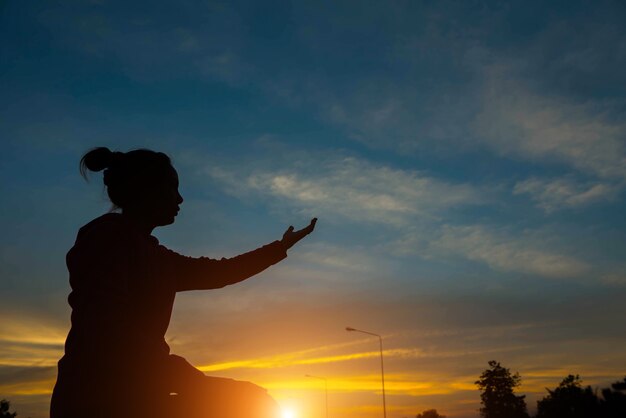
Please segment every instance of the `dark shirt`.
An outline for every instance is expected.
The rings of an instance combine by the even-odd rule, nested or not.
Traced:
[[[110,213],[97,218],[81,228],[75,244],[68,253],[66,258],[72,290],[68,298],[72,311],[71,319],[72,325],[66,341],[65,354],[59,362],[59,373],[53,397],[53,410],[56,398],[79,395],[83,392],[107,392],[107,388],[118,392],[126,390],[132,392],[154,380],[167,381],[167,374],[172,372],[172,357],[164,337],[169,324],[176,292],[181,291],[220,288],[249,278],[286,257],[286,251],[281,242],[277,241],[250,252],[228,259],[193,258],[181,255],[162,246],[155,237],[144,233],[122,214]]]

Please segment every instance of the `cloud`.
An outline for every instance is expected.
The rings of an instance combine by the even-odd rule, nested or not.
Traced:
[[[337,279],[344,281],[351,276],[342,275],[338,278],[332,275],[328,276],[325,270],[353,273],[355,277],[378,275],[382,272],[391,270],[391,263],[379,254],[374,254],[372,250],[367,248],[354,246],[350,247],[337,245],[326,242],[318,242],[304,246],[296,255],[299,265],[301,265],[300,261],[313,264],[318,270],[318,275],[323,276],[325,280],[331,279]]]
[[[197,367],[202,371],[209,372],[232,369],[245,368],[273,369],[298,365],[311,365],[327,363],[333,363],[376,358],[380,357],[380,351],[355,352],[320,356],[310,356],[317,353],[315,349],[297,352],[281,354],[273,357],[231,361]],[[460,350],[439,350],[435,352],[426,352],[417,348],[394,348],[382,350],[384,357],[390,359],[400,359],[405,360],[426,358],[430,359],[439,358],[457,359],[464,356],[473,356],[521,350],[529,347],[521,346],[505,348],[499,347],[492,349]]]
[[[452,5],[452,10],[477,23],[451,27],[436,23],[442,14],[429,10],[414,18],[426,18],[418,32],[403,26],[403,21],[395,17],[394,34],[401,34],[379,55],[397,70],[386,73],[359,69],[359,77],[336,85],[327,77],[313,75],[283,82],[283,87],[299,91],[281,96],[299,97],[306,88],[306,97],[324,120],[346,131],[348,137],[374,148],[391,149],[401,154],[431,154],[441,152],[447,156],[467,150],[490,151],[481,158],[500,159],[504,156],[527,162],[560,167],[609,180],[622,181],[626,180],[626,125],[623,121],[624,103],[620,96],[624,83],[622,67],[626,58],[623,26],[607,20],[605,14],[615,15],[608,7],[600,6],[589,12],[595,17],[582,20],[569,16],[558,22],[545,22],[524,42],[503,47],[488,41],[491,36],[500,36],[500,23],[509,18],[506,14],[515,12],[515,7],[476,13]]]
[[[512,76],[516,72],[506,64],[501,64],[485,68],[485,81],[481,102],[481,110],[476,119],[474,127],[478,140],[500,153],[539,162],[563,163],[584,173],[608,179],[626,181],[626,150],[624,146],[626,135],[626,123],[610,114],[613,110],[608,104],[598,101],[579,102],[564,97],[545,95],[535,92],[523,81]]]
[[[475,390],[475,387],[468,382],[457,381],[453,379],[435,379],[427,381],[423,375],[385,373],[385,389],[388,395],[400,395],[417,396],[450,394],[462,390]],[[381,388],[380,375],[374,374],[345,376],[328,380],[328,390],[334,392],[379,392]],[[319,383],[309,378],[301,378],[288,380],[262,382],[262,386],[271,390],[310,390],[319,388]]]
[[[58,323],[45,318],[23,317],[12,312],[4,314],[4,320],[0,327],[0,367],[45,367],[54,366],[62,355],[67,330],[60,327]]]
[[[228,361],[199,367],[202,371],[215,370],[221,370],[233,368],[264,368],[285,367],[294,364],[307,364],[301,361],[314,361],[321,359],[330,359],[327,361],[332,362],[337,353],[346,349],[349,349],[363,342],[358,340],[345,343],[340,343],[318,346],[318,347],[295,351],[267,357],[242,360]],[[357,358],[366,357],[370,355],[366,353],[349,353]],[[349,358],[343,358],[339,360],[349,360]],[[323,360],[318,362],[324,362]]]
[[[539,225],[532,230],[516,232],[513,227],[505,228],[489,222],[467,224],[459,223],[454,210],[489,205],[499,193],[496,187],[449,182],[414,170],[399,169],[352,156],[344,157],[318,155],[308,160],[295,158],[283,169],[256,166],[248,169],[240,163],[237,170],[230,166],[212,164],[204,170],[228,193],[247,198],[253,194],[273,204],[291,207],[308,214],[360,224],[382,225],[389,227],[377,241],[377,251],[402,257],[412,257],[417,254],[424,258],[443,259],[453,255],[484,263],[495,271],[525,273],[555,278],[578,277],[590,271],[591,267],[585,262],[563,252],[561,244],[552,237],[547,243],[547,234]],[[566,177],[549,180],[534,177],[514,184],[513,194],[529,194],[532,200],[547,212],[569,207],[581,207],[596,201],[611,199],[620,189],[611,183],[597,182],[578,183],[572,178]],[[353,273],[361,266],[372,267],[366,257],[359,257],[359,253],[367,253],[366,249],[324,247],[327,243],[306,256],[317,265]]]
[[[584,261],[555,252],[542,243],[541,238],[530,235],[513,236],[504,232],[481,226],[458,226],[444,225],[440,237],[431,244],[431,249],[438,253],[458,254],[468,259],[485,263],[495,270],[521,272],[555,278],[578,277],[589,271],[590,267]]]
[[[18,343],[8,340],[2,339],[0,342],[0,366],[13,366],[20,367],[35,366],[39,367],[56,365],[63,353],[63,344],[39,344],[30,342],[28,343]]]
[[[538,207],[549,213],[562,209],[582,207],[597,202],[614,198],[618,191],[618,187],[608,183],[598,182],[578,182],[570,178],[543,179],[535,177],[522,181],[518,182],[514,185],[513,192],[515,195],[526,194],[535,202]]]
[[[626,276],[624,267],[621,267],[617,272],[613,272],[604,274],[601,278],[601,282],[609,286],[622,287],[626,287]]]
[[[345,354],[333,355],[324,357],[312,358],[293,358],[291,355],[279,356],[268,359],[241,360],[199,367],[200,370],[209,372],[234,368],[264,368],[273,369],[281,367],[286,367],[296,365],[309,365],[323,363],[331,363],[368,358],[375,358],[381,355],[376,351],[366,352]]]
[[[300,161],[290,168],[281,170],[263,169],[246,174],[241,173],[241,168],[209,168],[208,173],[225,186],[225,190],[237,193],[257,192],[261,195],[275,199],[311,213],[339,216],[348,220],[401,226],[420,216],[432,219],[440,218],[443,212],[456,207],[480,204],[485,200],[485,196],[479,189],[467,184],[453,183],[433,177],[417,171],[398,169],[354,157],[335,158],[330,157],[309,165]]]
[[[0,392],[12,397],[16,395],[45,395],[51,393],[56,377],[56,366],[28,367],[6,366],[0,366]]]

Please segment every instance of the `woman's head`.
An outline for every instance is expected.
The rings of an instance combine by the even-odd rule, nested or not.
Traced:
[[[110,201],[125,213],[141,216],[143,220],[158,226],[172,224],[183,200],[178,191],[178,176],[169,158],[166,154],[145,149],[139,149],[126,152],[113,152],[104,146],[90,150],[83,156],[80,162],[80,173],[86,178],[86,171],[104,171],[103,179]]]

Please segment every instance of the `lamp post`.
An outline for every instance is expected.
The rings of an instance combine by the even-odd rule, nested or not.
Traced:
[[[385,394],[384,375],[383,352],[382,338],[380,335],[370,332],[353,328],[351,327],[345,327],[346,331],[351,332],[359,332],[377,337],[378,337],[380,346],[380,354],[381,372],[382,388],[383,406],[383,410],[384,418],[386,418],[386,405]]]
[[[307,375],[304,376],[306,377],[324,380],[325,388],[325,400],[326,414],[326,418],[328,418],[328,393],[327,380],[325,377],[321,377],[307,374]]]

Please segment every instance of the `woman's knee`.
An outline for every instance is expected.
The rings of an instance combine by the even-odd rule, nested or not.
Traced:
[[[274,399],[268,394],[266,390],[250,382],[207,376],[203,383],[192,390],[173,397],[173,403],[179,407],[184,414],[195,417],[208,418],[218,416],[226,416],[232,418],[278,418],[280,409]]]

